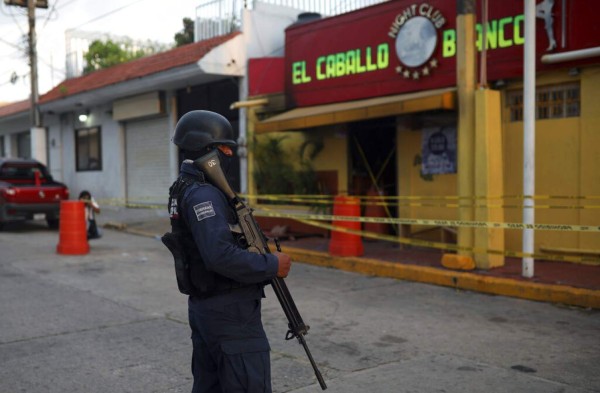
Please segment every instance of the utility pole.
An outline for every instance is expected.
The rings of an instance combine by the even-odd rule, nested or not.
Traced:
[[[5,4],[23,7],[27,9],[29,29],[28,38],[28,54],[30,66],[31,91],[30,100],[31,126],[30,130],[31,142],[31,156],[44,164],[47,164],[47,140],[46,131],[41,125],[41,119],[39,111],[38,73],[37,64],[37,41],[35,27],[35,8],[48,8],[48,0],[5,0]]]
[[[35,27],[35,14],[36,0],[28,0],[27,4],[28,12],[29,32],[28,37],[30,69],[31,89],[31,115],[32,127],[40,127],[41,124],[38,103],[39,99],[38,84],[37,55],[37,41]]]

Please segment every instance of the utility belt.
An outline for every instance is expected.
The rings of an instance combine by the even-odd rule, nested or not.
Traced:
[[[197,298],[202,300],[217,297],[231,294],[237,292],[241,292],[251,287],[255,287],[259,284],[245,284],[238,287],[221,290],[218,290],[210,292],[203,293],[199,292],[191,294],[193,296]]]
[[[169,232],[162,236],[161,240],[173,255],[177,283],[179,291],[183,294],[195,296],[202,298],[207,298],[229,293],[240,288],[248,287],[249,285],[235,281],[223,276],[207,270],[204,263],[200,258],[195,243],[189,233],[181,232]]]

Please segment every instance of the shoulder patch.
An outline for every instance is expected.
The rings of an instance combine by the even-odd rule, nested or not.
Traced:
[[[193,206],[194,211],[196,215],[198,221],[201,221],[207,218],[215,216],[216,214],[211,201],[207,201]]]

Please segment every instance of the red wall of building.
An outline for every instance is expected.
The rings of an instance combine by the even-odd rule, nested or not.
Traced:
[[[276,93],[280,93],[284,91],[284,57],[270,57],[268,58],[264,58],[250,59],[248,67],[249,83],[249,96],[253,96]]]

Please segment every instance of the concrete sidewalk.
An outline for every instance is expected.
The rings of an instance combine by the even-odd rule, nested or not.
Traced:
[[[457,271],[444,268],[441,264],[441,253],[436,250],[413,249],[403,250],[388,242],[365,242],[365,254],[361,257],[333,257],[327,251],[328,238],[305,238],[282,241],[283,250],[292,256],[295,261],[369,275],[431,284],[478,292],[588,308],[600,309],[600,266],[584,265],[565,262],[543,261],[536,261],[534,278],[528,279],[520,276],[520,260],[507,258],[505,266],[491,270]],[[119,230],[143,236],[158,238],[171,229],[166,209],[112,207],[106,206],[98,217],[98,223],[105,228]]]

